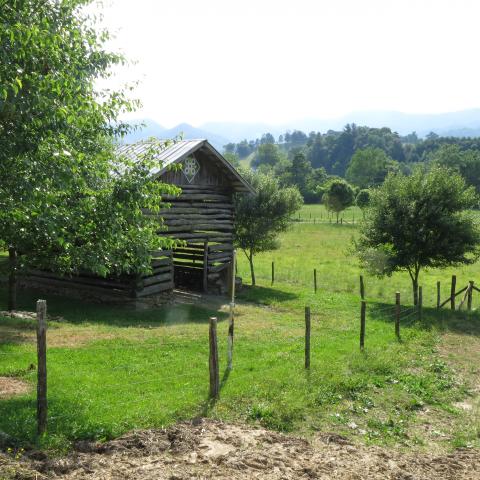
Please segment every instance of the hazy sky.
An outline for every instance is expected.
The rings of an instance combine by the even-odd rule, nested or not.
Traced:
[[[479,107],[480,74],[478,22],[480,18],[480,0],[166,0],[110,0],[103,10],[108,28],[117,34],[113,46],[138,63],[118,71],[117,80],[141,80],[136,92],[144,107],[136,116],[151,118],[168,127],[184,121],[197,125],[207,121],[258,121],[281,123],[303,118],[329,118],[360,110],[396,110],[412,113],[434,113]]]

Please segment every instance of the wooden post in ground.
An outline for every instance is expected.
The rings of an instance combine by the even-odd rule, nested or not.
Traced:
[[[47,425],[47,385],[46,336],[46,331],[47,327],[46,322],[46,300],[38,300],[36,305],[37,311],[37,395],[37,431],[39,436],[45,433]]]
[[[204,256],[203,263],[204,261],[203,272],[203,290],[206,294],[208,291],[208,241],[204,241]]]
[[[218,347],[217,338],[217,317],[210,317],[209,322],[209,362],[210,384],[210,399],[218,399],[220,386],[219,377]]]
[[[360,275],[360,291],[361,299],[364,300],[365,296],[365,291],[364,280],[363,275]]]
[[[13,311],[17,309],[17,270],[18,258],[16,249],[12,247],[8,248],[9,256],[9,277],[8,300],[8,311]]]
[[[451,282],[451,297],[450,295],[451,310],[455,310],[455,299],[456,281],[456,275],[452,275]]]
[[[473,291],[474,281],[469,281],[468,295],[467,298],[467,307],[469,311],[472,309],[472,297]]]
[[[311,325],[311,316],[310,307],[306,306],[305,309],[305,368],[308,369],[310,368],[310,347]]]
[[[275,276],[275,272],[274,261],[272,261],[271,264],[271,285],[274,285]]]
[[[361,302],[361,308],[360,329],[360,348],[362,352],[364,350],[365,338],[365,333],[366,313],[366,303],[363,299]]]
[[[441,286],[440,281],[437,281],[437,308],[440,308],[441,302]]]
[[[235,273],[233,273],[231,281],[231,292],[230,313],[228,333],[228,349],[227,356],[228,354],[227,363],[227,368],[232,371],[233,365],[233,356],[234,334],[234,319],[235,297]],[[232,262],[234,263],[236,259],[236,250],[233,251]]]
[[[418,307],[418,320],[421,321],[422,319],[423,301],[423,287],[421,286],[419,286],[419,290]]]
[[[317,293],[317,272],[315,268],[314,271],[314,293]]]
[[[397,291],[395,297],[395,334],[398,340],[400,340],[400,319],[401,307],[400,300],[401,300],[400,296],[400,292]]]

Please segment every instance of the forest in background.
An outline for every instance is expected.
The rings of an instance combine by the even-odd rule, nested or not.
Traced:
[[[306,133],[299,130],[287,131],[276,138],[269,132],[254,140],[244,140],[238,143],[229,143],[224,146],[224,154],[233,164],[242,165],[248,159],[250,167],[258,171],[275,176],[283,186],[297,186],[306,203],[317,203],[321,201],[326,186],[332,179],[339,178],[346,179],[357,191],[381,185],[389,171],[398,171],[408,174],[418,164],[430,165],[437,164],[447,166],[461,173],[468,183],[480,191],[480,137],[442,137],[432,131],[424,138],[420,138],[415,132],[402,136],[388,128],[374,128],[348,123],[341,132],[330,130],[325,133],[315,132]]]

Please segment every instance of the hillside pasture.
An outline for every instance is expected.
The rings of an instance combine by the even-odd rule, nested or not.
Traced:
[[[357,228],[349,224],[337,225],[297,222],[281,238],[281,249],[256,257],[258,287],[244,287],[237,295],[234,370],[226,371],[227,320],[228,312],[227,300],[211,297],[142,310],[129,306],[95,304],[47,295],[50,318],[48,335],[49,407],[49,430],[41,444],[55,450],[68,449],[72,441],[80,439],[107,440],[135,428],[163,427],[184,419],[207,416],[228,421],[248,422],[281,431],[313,436],[317,431],[331,431],[368,443],[446,450],[456,446],[479,446],[478,397],[475,393],[480,355],[479,341],[480,319],[477,312],[455,312],[434,309],[435,282],[440,279],[447,289],[450,273],[457,273],[459,286],[471,279],[480,281],[478,264],[449,271],[424,273],[421,282],[425,290],[425,310],[421,323],[412,308],[409,279],[404,273],[383,280],[366,276],[368,305],[365,352],[359,351],[359,322],[358,265],[348,251]],[[0,320],[0,376],[19,378],[33,385],[29,393],[0,399],[0,429],[25,444],[35,442],[35,319],[2,316]],[[208,317],[217,315],[221,374],[221,399],[215,403],[208,401]],[[310,372],[304,370],[304,306],[312,308],[312,356]],[[392,306],[396,289],[401,291],[404,302],[401,331],[402,341],[395,339]],[[33,311],[38,293],[21,292],[20,309]],[[248,264],[239,251],[238,271],[248,285]],[[313,292],[313,268],[318,270],[319,291]],[[276,266],[276,280],[272,287],[270,273],[272,259]],[[5,309],[6,287],[0,291],[0,310]],[[317,211],[317,207],[305,207],[301,215]],[[474,295],[474,308],[478,305],[478,296]]]

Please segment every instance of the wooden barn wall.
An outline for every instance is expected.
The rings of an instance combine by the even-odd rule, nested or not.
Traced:
[[[190,184],[182,171],[169,171],[161,177],[162,181],[174,184],[182,188],[182,194],[178,197],[165,197],[171,204],[171,208],[163,210],[159,213],[164,220],[167,230],[161,233],[186,241],[185,245],[173,250],[173,262],[176,270],[201,272],[201,285],[205,291],[214,284],[220,287],[224,271],[231,265],[233,246],[233,234],[234,224],[232,180],[228,178],[223,169],[212,160],[207,158],[200,150],[194,154],[201,168]]]

